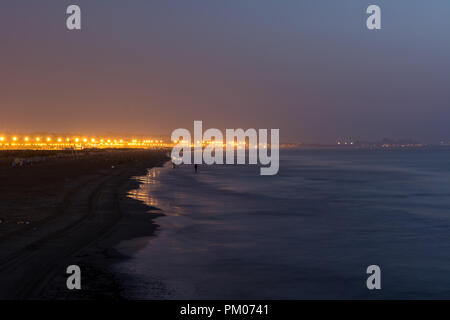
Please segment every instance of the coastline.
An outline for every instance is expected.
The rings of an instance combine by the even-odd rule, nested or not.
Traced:
[[[109,270],[109,266],[116,261],[126,258],[111,249],[119,242],[126,239],[142,236],[151,236],[158,226],[152,220],[161,214],[157,208],[151,208],[127,196],[128,191],[136,188],[139,183],[130,177],[145,175],[149,168],[162,165],[168,159],[165,151],[141,150],[128,150],[112,151],[88,152],[78,154],[76,158],[52,157],[23,168],[9,168],[7,159],[1,158],[0,175],[3,181],[9,181],[1,187],[0,260],[0,299],[66,299],[121,298],[119,284],[114,275]],[[66,267],[74,264],[79,265],[82,271],[82,290],[69,291],[66,287]]]

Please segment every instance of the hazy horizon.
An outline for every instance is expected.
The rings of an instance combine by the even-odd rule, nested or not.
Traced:
[[[450,82],[450,44],[448,40],[450,1],[358,1],[276,1],[262,0],[214,2],[205,0],[175,1],[76,1],[82,10],[82,31],[68,31],[65,26],[67,6],[75,3],[64,0],[45,0],[30,3],[16,0],[3,0],[0,6],[0,36],[2,47],[0,86],[0,132],[75,132],[94,135],[109,132],[127,132],[146,135],[168,135],[176,128],[192,128],[194,120],[203,120],[204,128],[279,128],[281,142],[332,143],[341,140],[377,141],[385,137],[395,139],[409,138],[425,143],[437,143],[450,140],[450,92],[447,87]],[[366,9],[371,4],[378,4],[382,10],[382,30],[370,31],[365,27]]]

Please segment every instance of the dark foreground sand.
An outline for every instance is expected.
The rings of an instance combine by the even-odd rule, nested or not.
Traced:
[[[150,208],[126,196],[128,191],[137,187],[137,183],[129,177],[145,174],[148,168],[161,165],[168,159],[165,151],[137,150],[110,150],[96,151],[79,151],[76,155],[71,152],[40,152],[36,151],[0,152],[0,299],[69,299],[122,298],[120,283],[110,271],[111,264],[123,258],[112,249],[114,245],[123,240],[146,235],[151,235],[157,226],[152,222],[154,217],[159,215],[157,208]],[[82,272],[82,291],[69,291],[66,287],[66,267],[72,264],[80,265]],[[31,159],[32,162],[13,169],[10,164],[17,158]]]

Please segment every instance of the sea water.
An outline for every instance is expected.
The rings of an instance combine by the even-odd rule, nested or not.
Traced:
[[[434,148],[381,150],[343,149],[281,150],[280,172],[275,176],[260,176],[257,166],[201,165],[197,174],[191,165],[150,169],[147,176],[135,178],[141,182],[139,189],[130,192],[130,196],[161,209],[165,216],[154,219],[159,226],[155,236],[125,241],[117,247],[131,258],[114,267],[118,274],[124,275],[127,297],[141,299],[306,299],[319,298],[332,299],[355,298],[450,298],[450,149]],[[366,269],[370,265],[378,265],[381,269],[381,290],[368,290]]]

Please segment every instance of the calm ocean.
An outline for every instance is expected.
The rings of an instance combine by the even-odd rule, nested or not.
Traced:
[[[154,237],[141,238],[123,242],[118,246],[121,252],[131,255],[129,259],[115,267],[116,272],[127,277],[127,295],[132,298],[205,299],[396,298],[450,298],[450,150],[445,148],[430,149],[388,150],[333,150],[329,149],[281,151],[280,173],[276,176],[260,176],[256,166],[200,166],[198,175],[194,173],[192,166],[156,168],[149,171],[147,176],[138,178],[142,184],[131,196],[162,209],[166,216],[154,220],[160,227]],[[374,264],[381,267],[381,290],[369,291],[366,286],[366,267]]]

